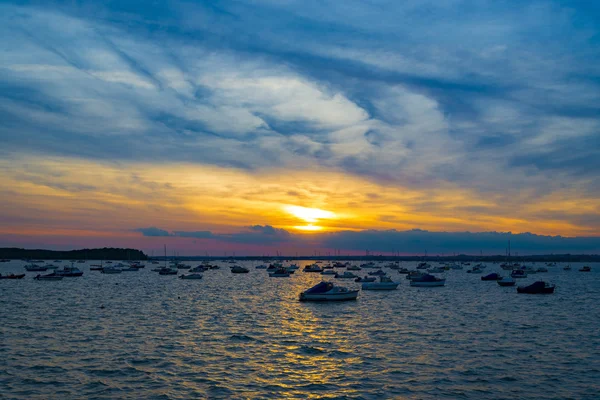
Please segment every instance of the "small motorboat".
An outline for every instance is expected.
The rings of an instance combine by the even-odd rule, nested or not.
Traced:
[[[265,264],[261,264],[259,265],[258,265],[254,268],[257,269],[267,269],[267,266]]]
[[[366,282],[362,284],[362,290],[395,290],[399,284],[399,282],[393,282],[390,277],[384,276],[380,276],[380,282]]]
[[[41,275],[39,274],[33,279],[38,280],[51,281],[62,280],[63,278],[63,276],[55,274],[56,273],[50,273],[52,274]]]
[[[332,282],[320,282],[320,283],[305,291],[300,294],[299,299],[301,301],[339,301],[356,300],[358,295],[359,290],[350,290],[347,288],[334,285]]]
[[[325,269],[319,274],[324,275],[335,275],[337,274],[335,270],[331,269]]]
[[[177,275],[178,272],[177,269],[168,267],[163,267],[158,271],[159,275]]]
[[[23,267],[27,270],[25,271],[39,272],[46,271],[47,269],[47,267],[36,264],[28,264]]]
[[[518,269],[511,271],[511,277],[519,279],[520,278],[525,278],[527,277],[527,273],[523,270]]]
[[[412,278],[410,282],[410,286],[419,287],[433,287],[444,286],[446,279],[438,278],[429,274],[425,274],[420,277]]]
[[[267,273],[269,274],[269,277],[288,277],[290,276],[290,272],[285,268],[284,267],[280,267],[275,270],[275,271]]]
[[[556,286],[543,281],[538,281],[528,286],[517,286],[517,293],[532,294],[553,294]]]
[[[483,281],[498,281],[503,279],[504,278],[497,273],[492,273],[485,276],[482,276],[480,279]]]
[[[305,272],[323,272],[323,270],[320,266],[316,264],[306,266],[303,270]]]
[[[355,280],[355,282],[374,282],[376,281],[376,277],[371,277],[366,276],[362,277],[357,277]]]
[[[506,277],[499,280],[497,281],[498,285],[503,286],[513,286],[516,284],[516,280],[510,277]]]
[[[25,274],[20,274],[16,275],[12,273],[11,274],[5,275],[0,274],[0,279],[21,279],[25,277]]]
[[[65,277],[79,277],[83,275],[83,271],[80,270],[76,267],[72,266],[70,267],[66,266],[62,268],[64,269],[59,269],[55,270],[55,274],[58,275]]]
[[[537,268],[536,272],[539,273],[548,272],[548,269],[544,267],[540,267],[538,268]]]
[[[360,271],[361,269],[361,267],[354,265],[350,265],[345,268],[349,271]]]
[[[385,272],[381,270],[376,270],[378,271],[368,272],[368,275],[373,276],[385,276],[386,274]]]
[[[249,269],[242,266],[236,265],[232,267],[231,268],[231,272],[234,273],[249,273]]]
[[[399,274],[409,274],[410,272],[410,270],[406,268],[402,267],[404,268],[400,268],[398,271]]]
[[[563,267],[563,270],[569,271],[567,270],[572,270],[571,266],[570,265],[566,265],[568,266]]]
[[[186,274],[188,275],[183,274],[179,276],[179,279],[202,279],[203,277],[203,275],[198,273],[194,273],[190,274]]]
[[[335,274],[335,278],[342,279],[353,279],[357,278],[357,275],[353,274],[352,272],[346,271],[341,274],[337,273]]]
[[[412,270],[414,271],[408,271],[410,272],[406,275],[406,279],[412,280],[413,279],[417,279],[422,277],[427,274],[420,271],[416,271]]]
[[[578,270],[581,272],[591,272],[591,267],[587,266],[584,266],[580,269]]]

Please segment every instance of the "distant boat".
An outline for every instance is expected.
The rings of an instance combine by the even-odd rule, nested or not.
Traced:
[[[40,280],[49,281],[62,280],[64,276],[58,275],[55,273],[50,273],[52,274],[42,275],[39,274],[35,277],[33,278],[36,280]]]
[[[543,281],[537,281],[530,285],[526,286],[521,286],[517,287],[517,292],[527,294],[550,294],[554,293],[555,286]]]
[[[197,279],[202,279],[203,277],[203,275],[198,273],[191,273],[193,274],[183,275],[183,274],[179,276],[179,279],[183,279],[187,280],[188,279],[192,280]]]
[[[516,283],[515,279],[514,279],[510,277],[506,277],[499,280],[497,281],[498,285],[503,286],[514,286]]]
[[[380,282],[366,282],[362,284],[362,290],[395,290],[399,284],[399,282],[393,282],[389,277],[385,276],[380,276]]]
[[[358,276],[349,271],[345,271],[345,272],[341,274],[337,273],[335,274],[335,278],[342,279],[354,279]]]
[[[513,270],[511,273],[511,277],[514,278],[525,278],[527,277],[527,273],[523,270]]]
[[[326,269],[324,270],[319,274],[324,275],[335,275],[337,274],[335,270],[331,269]]]
[[[267,273],[269,274],[269,277],[288,277],[290,276],[290,272],[285,268],[284,267],[280,267],[275,270],[275,271]]]
[[[121,268],[117,267],[109,266],[102,268],[100,270],[101,273],[106,274],[119,274],[123,272]]]
[[[414,278],[410,280],[410,286],[419,287],[431,287],[444,286],[446,279],[438,278],[432,275],[428,274],[424,274],[423,276]]]
[[[25,271],[34,271],[39,272],[48,270],[47,269],[47,267],[38,265],[39,264],[28,264],[23,267],[27,270]]]
[[[386,274],[385,272],[380,269],[380,270],[375,271],[371,272],[368,272],[368,275],[373,276],[385,276]]]
[[[563,267],[563,270],[567,270],[567,271],[572,269],[570,265],[566,265],[568,266]]]
[[[314,264],[306,266],[303,270],[305,272],[322,272],[323,270],[321,267],[315,264]]]
[[[503,279],[504,278],[497,273],[492,273],[482,277],[481,276],[481,280],[484,281],[498,281]]]
[[[236,265],[232,267],[231,268],[231,272],[234,273],[238,274],[241,273],[249,273],[249,269],[242,266]]]
[[[355,280],[355,282],[363,283],[364,282],[374,282],[376,281],[376,277],[372,276],[371,277],[367,276],[363,276],[365,277],[357,277]]]
[[[0,274],[0,279],[21,279],[25,277],[25,274],[22,274],[16,275],[12,273],[8,275],[4,275]]]
[[[320,282],[320,283],[301,293],[299,299],[301,301],[340,301],[357,300],[359,290],[350,290],[344,287],[337,286],[330,282]]]
[[[580,269],[578,270],[581,272],[591,272],[591,267],[587,266],[584,266]]]
[[[54,274],[65,277],[79,277],[83,275],[83,271],[79,270],[77,267],[71,266],[72,267],[65,266],[62,270],[60,269],[56,270]]]

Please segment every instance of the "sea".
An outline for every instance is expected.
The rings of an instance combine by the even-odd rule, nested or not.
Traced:
[[[589,263],[593,272],[578,272],[583,264],[573,263],[570,272],[563,269],[564,264],[547,267],[550,271],[519,280],[518,285],[543,280],[557,284],[554,295],[518,295],[515,287],[503,287],[462,270],[445,271],[446,286],[435,288],[410,287],[405,275],[383,268],[400,285],[395,291],[361,291],[356,301],[333,303],[299,303],[299,293],[323,280],[332,280],[343,286],[359,288],[361,284],[302,271],[303,266],[313,261],[301,261],[299,270],[289,278],[270,278],[265,270],[255,269],[257,262],[239,261],[251,271],[246,274],[232,274],[227,262],[216,262],[221,268],[204,272],[202,280],[185,280],[152,272],[153,263],[138,271],[111,275],[89,270],[98,261],[75,265],[85,272],[83,276],[55,281],[35,281],[36,272],[29,272],[22,280],[0,280],[0,399],[522,399],[600,399],[600,264]],[[0,263],[0,273],[24,273],[24,261]],[[490,263],[483,273],[509,273]],[[415,262],[403,262],[400,266],[414,269]],[[185,261],[194,267],[200,262]]]

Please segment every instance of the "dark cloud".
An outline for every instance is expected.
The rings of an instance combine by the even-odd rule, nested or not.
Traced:
[[[172,232],[154,227],[133,229],[136,232],[142,233],[143,236],[154,237],[174,237],[203,239],[215,239],[221,241],[239,243],[267,245],[275,243],[279,243],[293,240],[292,235],[287,231],[283,229],[273,227],[269,225],[254,225],[245,228],[243,231],[227,234],[216,234],[209,231],[174,231]]]
[[[143,234],[143,236],[154,237],[162,237],[173,236],[168,231],[154,227],[150,227],[146,228],[138,228],[133,231],[138,232]]]

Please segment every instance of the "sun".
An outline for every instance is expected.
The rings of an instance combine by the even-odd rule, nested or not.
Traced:
[[[335,214],[332,212],[315,208],[310,208],[298,206],[285,206],[284,210],[298,218],[303,220],[308,223],[312,224],[317,222],[321,219],[330,219],[335,218]]]

